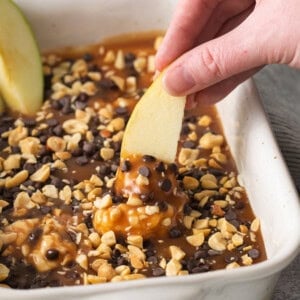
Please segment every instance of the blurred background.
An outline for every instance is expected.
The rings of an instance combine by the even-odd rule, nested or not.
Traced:
[[[253,77],[255,81],[265,109],[267,113],[275,136],[288,167],[299,194],[300,190],[300,70],[292,69],[288,67],[279,65],[272,65],[265,68]],[[300,255],[299,255],[288,268],[283,271],[278,281],[272,300],[300,300]]]

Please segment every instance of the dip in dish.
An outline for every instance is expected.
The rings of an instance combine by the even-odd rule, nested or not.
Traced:
[[[162,37],[142,37],[105,43],[78,51],[72,49],[50,53],[44,56],[45,100],[43,107],[34,117],[3,115],[1,121],[1,224],[0,238],[2,242],[0,260],[2,283],[14,288],[33,288],[51,286],[75,285],[122,281],[150,277],[186,275],[249,265],[267,259],[259,227],[259,221],[253,214],[244,188],[240,186],[237,171],[222,131],[222,127],[214,107],[203,107],[197,111],[186,115],[183,124],[176,164],[166,164],[151,156],[132,157],[120,163],[120,148],[126,123],[134,106],[151,82],[154,72],[154,55]],[[115,178],[117,169],[124,179],[121,185]]]

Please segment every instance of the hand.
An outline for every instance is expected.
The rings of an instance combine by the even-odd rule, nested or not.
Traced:
[[[300,0],[180,0],[163,42],[156,56],[156,67],[160,71],[170,64],[163,79],[166,90],[173,95],[188,95],[187,108],[193,108],[199,103],[214,103],[223,98],[239,84],[251,76],[266,64],[287,64],[293,67],[300,68]]]

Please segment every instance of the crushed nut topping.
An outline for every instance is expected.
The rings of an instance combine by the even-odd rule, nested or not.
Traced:
[[[151,156],[132,157],[120,162],[120,149],[126,124],[134,107],[152,80],[155,71],[154,55],[162,41],[162,37],[144,40],[132,45],[101,45],[88,48],[87,52],[48,54],[43,57],[45,86],[43,107],[33,117],[2,115],[0,121],[0,286],[23,289],[65,285],[98,284],[163,276],[176,276],[199,273],[225,268],[232,269],[253,264],[266,258],[260,230],[260,222],[252,213],[245,190],[240,184],[241,179],[236,170],[214,108],[208,107],[184,117],[176,164],[166,164]],[[121,182],[115,179],[117,172],[122,175]]]

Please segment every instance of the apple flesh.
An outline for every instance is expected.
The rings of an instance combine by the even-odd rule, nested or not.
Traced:
[[[186,98],[184,97],[175,97],[168,94],[164,89],[162,83],[162,75],[161,73],[148,89],[134,109],[126,127],[123,139],[121,151],[121,157],[126,158],[129,154],[151,155],[162,161],[169,163],[174,162],[176,155],[178,142],[182,125],[182,121],[184,113],[185,102]]]
[[[3,99],[0,94],[0,114],[4,112],[5,110],[5,104]]]
[[[10,110],[19,112],[25,114],[30,115],[36,112],[41,107],[43,96],[43,80],[42,65],[39,50],[32,31],[29,24],[17,6],[10,0],[0,0],[0,7],[1,16],[0,21],[0,93],[3,99]]]

